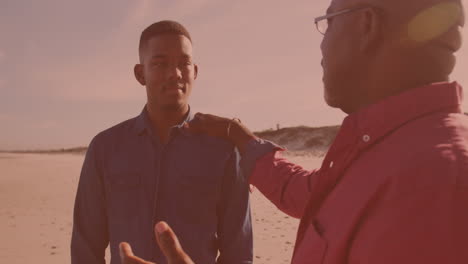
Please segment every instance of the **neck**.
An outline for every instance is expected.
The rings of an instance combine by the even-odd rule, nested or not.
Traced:
[[[178,108],[169,109],[165,108],[151,106],[149,103],[146,107],[152,128],[157,134],[162,143],[166,143],[169,137],[169,133],[171,128],[181,123],[185,119],[190,107],[186,104]]]

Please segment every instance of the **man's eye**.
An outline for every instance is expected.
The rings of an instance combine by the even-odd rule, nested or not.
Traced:
[[[167,65],[167,63],[163,62],[154,62],[153,65],[157,67],[163,67]]]

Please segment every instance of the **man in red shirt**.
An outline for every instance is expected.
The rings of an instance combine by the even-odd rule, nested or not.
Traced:
[[[187,127],[192,131],[221,137],[234,143],[242,155],[241,166],[248,180],[282,211],[301,220],[297,236],[292,263],[356,264],[361,263],[425,263],[468,263],[468,118],[461,112],[462,88],[455,82],[450,82],[449,76],[455,67],[455,52],[461,48],[461,29],[465,22],[461,0],[333,0],[326,15],[315,19],[317,26],[324,37],[321,47],[323,58],[325,100],[332,107],[339,108],[348,114],[320,169],[307,171],[280,156],[281,148],[273,143],[256,138],[248,129],[237,121],[200,113]],[[164,236],[169,234],[172,246],[162,245],[174,263],[190,263],[188,258],[174,240],[174,236],[164,223],[157,226]],[[122,244],[123,258],[131,264],[133,259],[127,244]]]

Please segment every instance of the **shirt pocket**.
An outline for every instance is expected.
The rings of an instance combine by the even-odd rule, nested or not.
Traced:
[[[292,264],[320,264],[324,263],[325,255],[328,247],[327,242],[317,231],[315,224],[310,224],[306,231],[303,239],[297,247]]]

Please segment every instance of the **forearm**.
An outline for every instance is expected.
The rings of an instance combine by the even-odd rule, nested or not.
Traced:
[[[292,217],[301,218],[309,198],[312,187],[315,183],[316,179],[316,171],[308,171],[297,165],[290,162],[286,159],[281,157],[281,153],[277,151],[266,154],[257,161],[250,177],[250,183],[254,185],[274,204],[281,210]]]

